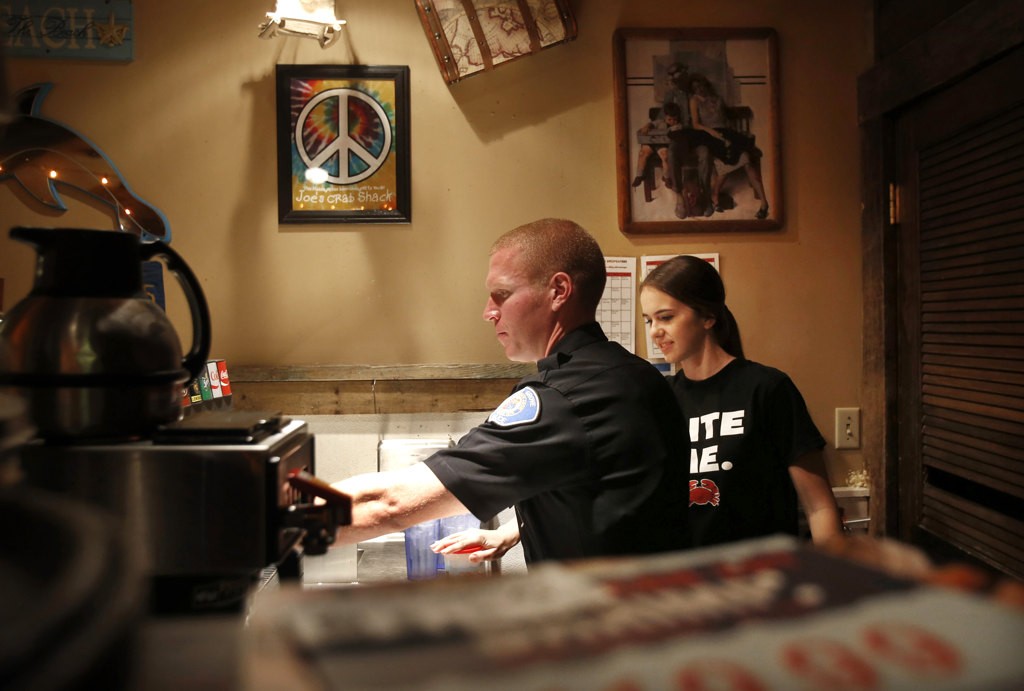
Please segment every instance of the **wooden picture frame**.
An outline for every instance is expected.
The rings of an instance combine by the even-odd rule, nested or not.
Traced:
[[[613,70],[617,156],[617,185],[620,230],[630,234],[773,230],[782,226],[783,215],[779,123],[776,31],[767,28],[645,29],[620,28],[613,35]]]
[[[411,221],[409,106],[409,67],[400,66],[310,65],[277,65],[276,73],[278,148],[278,193],[279,223],[407,223]]]
[[[575,39],[577,35],[577,26],[569,0],[441,0],[416,0],[417,11],[445,83],[450,85],[470,76],[491,70],[508,62]]]

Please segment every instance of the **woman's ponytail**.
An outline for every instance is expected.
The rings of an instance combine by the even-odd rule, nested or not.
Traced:
[[[738,325],[733,315],[727,306],[723,303],[721,307],[721,312],[719,318],[717,318],[714,328],[719,345],[729,354],[738,359],[745,359]]]

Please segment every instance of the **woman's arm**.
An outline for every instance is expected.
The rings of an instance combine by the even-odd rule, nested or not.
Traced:
[[[815,544],[822,544],[831,538],[843,534],[839,512],[825,468],[822,450],[815,450],[802,456],[789,466],[790,476],[808,521],[811,532],[812,540]]]

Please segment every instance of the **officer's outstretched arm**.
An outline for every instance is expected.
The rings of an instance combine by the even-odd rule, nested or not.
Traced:
[[[456,497],[446,489],[429,468],[421,462],[399,470],[353,476],[331,485],[352,498],[352,524],[338,528],[335,544],[352,544],[384,534],[399,531],[421,522],[469,512]]]

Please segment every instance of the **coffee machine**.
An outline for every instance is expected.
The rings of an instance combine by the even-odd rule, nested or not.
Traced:
[[[296,480],[315,473],[314,440],[305,421],[259,412],[226,409],[206,411],[160,427],[150,439],[122,442],[58,443],[39,441],[25,445],[20,452],[26,483],[95,504],[119,516],[130,539],[141,552],[142,567],[149,580],[153,613],[192,613],[241,610],[249,594],[271,573],[282,580],[301,579],[303,554],[323,553],[333,540],[335,527],[350,522],[350,506],[345,495],[318,490]],[[314,493],[327,495],[326,502],[314,503]]]
[[[301,577],[301,553],[325,550],[337,525],[348,522],[348,498],[319,483],[326,502],[314,504],[309,485],[294,484],[291,474],[314,472],[314,442],[305,422],[256,411],[210,410],[182,418],[183,387],[205,368],[211,340],[209,311],[199,282],[183,258],[163,242],[145,242],[131,233],[69,228],[13,228],[10,236],[37,249],[35,282],[30,293],[9,312],[0,328],[0,389],[23,399],[38,438],[21,449],[21,464],[27,486],[59,493],[95,505],[113,515],[140,552],[155,611],[201,611],[240,608],[257,575],[271,567],[284,578]],[[160,257],[179,282],[188,304],[192,329],[191,350],[183,352],[173,323],[143,292],[141,265]]]

